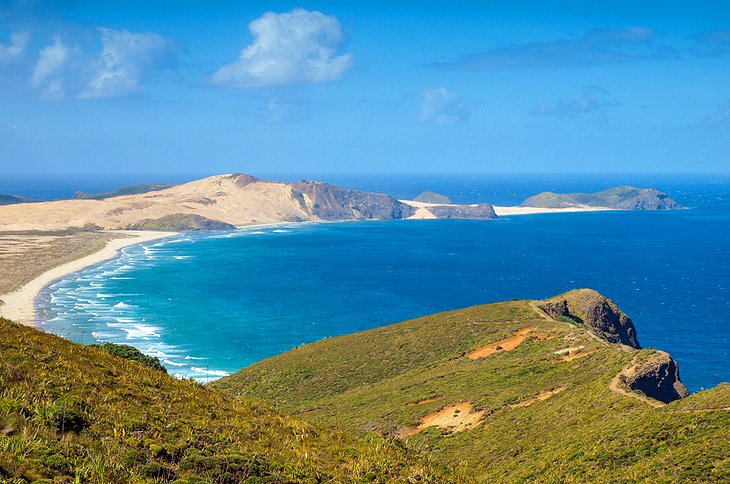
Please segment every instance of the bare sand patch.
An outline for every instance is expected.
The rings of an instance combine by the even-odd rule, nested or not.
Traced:
[[[511,337],[488,344],[466,354],[467,357],[473,360],[487,357],[493,354],[505,351],[510,351],[514,349],[524,342],[529,337],[535,338],[541,341],[551,337],[551,335],[543,333],[533,333],[534,328],[523,328],[516,331]]]
[[[419,433],[429,427],[439,427],[444,429],[450,433],[458,432],[476,427],[479,423],[484,415],[484,411],[474,411],[472,403],[468,402],[461,402],[456,404],[444,407],[438,411],[421,418],[421,423],[415,427],[409,427],[401,429],[399,433],[399,438],[408,437]]]
[[[544,401],[550,398],[555,395],[561,393],[568,388],[565,386],[560,386],[553,389],[539,392],[539,393],[522,401],[517,403],[509,406],[512,408],[526,407],[538,402]]]

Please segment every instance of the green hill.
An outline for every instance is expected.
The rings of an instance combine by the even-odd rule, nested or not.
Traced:
[[[77,192],[74,196],[75,199],[97,199],[95,200],[131,195],[148,193],[149,192],[162,190],[174,186],[170,184],[141,184],[139,185],[129,185],[105,192],[98,193],[94,194],[85,192]]]
[[[525,200],[521,205],[529,207],[554,208],[564,208],[584,205],[589,206],[625,210],[668,210],[684,208],[665,193],[652,189],[645,189],[626,186],[616,187],[594,193],[577,193],[559,194],[551,192],[543,192]]]
[[[510,301],[442,313],[355,334],[320,341],[257,363],[211,385],[224,391],[260,397],[279,409],[319,424],[334,425],[362,434],[373,433],[402,438],[408,448],[428,451],[434,460],[470,472],[481,482],[619,482],[640,480],[721,482],[730,478],[730,384],[687,397],[675,363],[665,352],[639,347],[632,321],[610,301],[591,290],[577,290],[546,301]]]
[[[463,479],[405,449],[399,442],[385,440],[376,436],[356,437],[341,431],[323,427],[273,411],[263,402],[249,398],[234,398],[192,381],[177,380],[154,368],[109,354],[110,348],[79,346],[52,335],[0,319],[0,482],[78,482],[101,483],[132,482],[224,483],[301,482],[459,482]],[[112,352],[134,358],[139,356],[121,348],[111,348]]]

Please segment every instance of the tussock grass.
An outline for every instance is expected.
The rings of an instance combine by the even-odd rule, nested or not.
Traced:
[[[466,478],[406,448],[401,442],[372,435],[360,437],[278,413],[258,399],[230,397],[193,381],[178,380],[140,363],[110,355],[101,348],[79,346],[52,335],[0,319],[0,482],[33,482],[44,478],[58,482],[201,482],[224,483],[252,482],[459,482]]]

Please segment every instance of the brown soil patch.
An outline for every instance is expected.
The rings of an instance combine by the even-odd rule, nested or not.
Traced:
[[[481,420],[485,412],[481,411],[475,412],[473,406],[470,402],[462,402],[445,407],[438,411],[423,417],[420,424],[415,427],[402,428],[399,433],[399,437],[408,437],[419,433],[429,427],[439,427],[447,430],[449,433],[458,432],[476,427]]]
[[[443,398],[442,396],[434,396],[432,397],[431,397],[412,402],[407,403],[408,406],[415,406],[428,403],[434,402],[439,400]]]
[[[531,334],[534,328],[523,328],[516,331],[513,336],[508,338],[491,343],[466,354],[467,357],[471,359],[477,359],[482,358],[504,351],[511,351],[521,344],[529,337],[535,338],[541,341],[550,338],[551,335],[543,333],[535,333]]]
[[[565,386],[560,386],[551,390],[543,391],[516,404],[510,405],[511,408],[526,407],[538,402],[544,401],[561,392],[568,388]]]

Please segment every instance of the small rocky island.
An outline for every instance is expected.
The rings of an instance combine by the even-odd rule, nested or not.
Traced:
[[[610,188],[596,193],[575,193],[559,194],[551,192],[544,192],[526,199],[521,205],[525,207],[554,208],[587,207],[596,207],[620,210],[674,210],[684,208],[665,193],[655,189],[639,188],[628,186]]]

